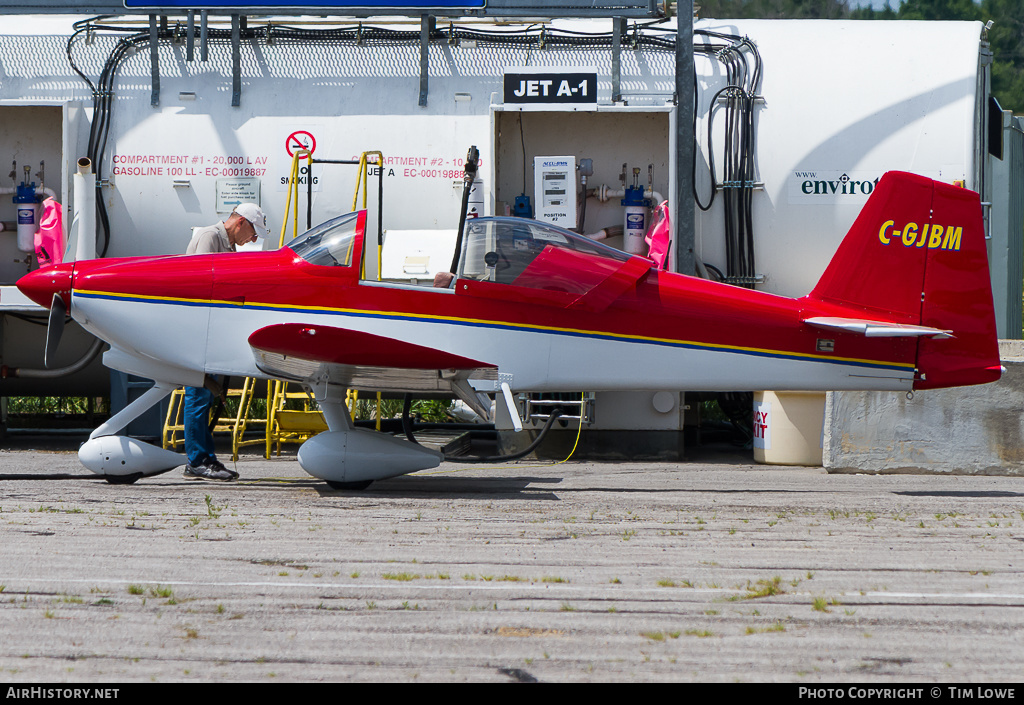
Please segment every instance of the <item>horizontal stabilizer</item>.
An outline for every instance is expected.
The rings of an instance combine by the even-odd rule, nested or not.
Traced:
[[[866,337],[927,337],[938,339],[954,337],[951,331],[924,326],[901,324],[888,322],[836,317],[815,317],[804,319],[804,323],[819,328],[845,331],[862,335]]]

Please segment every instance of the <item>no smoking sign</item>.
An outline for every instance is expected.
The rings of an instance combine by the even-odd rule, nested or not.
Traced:
[[[310,132],[303,130],[293,132],[286,138],[286,150],[289,157],[294,158],[295,153],[300,150],[305,150],[309,152],[310,156],[315,152],[316,146],[316,139]]]
[[[314,191],[320,191],[319,177],[322,167],[313,163],[312,157],[318,146],[315,134],[323,136],[325,132],[323,126],[317,123],[282,125],[275,140],[279,146],[283,140],[284,151],[274,150],[275,158],[275,189],[282,193],[297,184],[304,189],[310,188]],[[293,167],[296,166],[295,156],[307,152],[309,156],[300,156],[297,166],[299,171],[294,181],[291,176]],[[327,152],[332,151],[328,139]]]

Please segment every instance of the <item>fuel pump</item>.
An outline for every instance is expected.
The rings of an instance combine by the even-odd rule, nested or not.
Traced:
[[[623,226],[624,230],[624,250],[631,254],[644,254],[648,251],[645,237],[649,216],[649,210],[652,204],[651,200],[644,196],[645,188],[638,184],[641,169],[633,167],[633,186],[624,188],[625,195],[621,202],[625,209]],[[620,179],[625,187],[626,175],[626,165],[624,164]],[[649,169],[649,181],[653,182],[653,164]]]
[[[30,174],[30,168],[27,164],[24,168],[25,173],[24,181],[16,187],[13,199],[17,213],[17,243],[18,249],[24,252],[30,252],[34,250],[34,236],[38,228],[39,218],[39,206],[40,200],[36,194],[36,183],[29,182]]]
[[[39,230],[41,205],[45,195],[53,193],[48,189],[44,189],[42,184],[43,174],[43,162],[40,162],[40,170],[36,175],[40,180],[39,185],[30,180],[30,166],[24,165],[24,180],[13,189],[13,201],[17,214],[17,248],[23,252],[33,252],[35,248],[35,234]],[[17,162],[15,161],[10,177],[16,178]],[[11,189],[5,192],[12,193]],[[1,194],[6,190],[0,190]]]

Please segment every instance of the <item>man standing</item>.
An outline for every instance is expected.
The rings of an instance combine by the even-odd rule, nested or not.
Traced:
[[[264,213],[256,203],[241,203],[234,210],[228,219],[210,226],[193,229],[193,235],[185,254],[203,254],[235,251],[236,245],[242,245],[255,241],[257,237],[266,238],[269,234]]]
[[[214,394],[207,388],[185,387],[184,426],[185,448],[188,461],[184,471],[185,479],[196,480],[231,481],[237,479],[238,474],[227,468],[216,458],[213,437],[210,427],[210,410],[214,401]],[[253,242],[259,237],[266,238],[269,234],[265,215],[256,203],[240,203],[226,220],[207,227],[195,228],[185,254],[204,254],[236,251],[236,246]]]

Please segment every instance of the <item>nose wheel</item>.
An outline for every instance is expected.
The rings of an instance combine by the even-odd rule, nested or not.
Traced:
[[[134,473],[127,475],[105,475],[104,478],[107,483],[114,485],[126,485],[133,484],[145,475],[140,472],[138,473]]]

